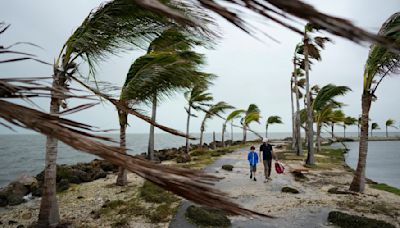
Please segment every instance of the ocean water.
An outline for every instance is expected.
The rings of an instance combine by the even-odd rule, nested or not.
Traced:
[[[400,188],[400,141],[370,141],[368,144],[367,165],[366,168],[366,177],[380,183],[385,183],[395,187]],[[347,163],[351,168],[356,169],[358,161],[358,150],[359,142],[347,142],[345,143],[349,151],[345,157]],[[334,144],[337,146],[343,146],[340,144]]]
[[[45,137],[41,135],[0,135],[0,187],[4,186],[18,177],[23,174],[36,175],[44,169],[45,159]],[[97,158],[95,156],[78,151],[60,142],[57,162],[59,164],[74,164],[78,162],[87,162]],[[127,134],[127,147],[131,150],[127,153],[134,155],[147,151],[148,139],[148,134]],[[184,138],[162,133],[155,135],[155,150],[175,147],[179,147],[185,145],[185,140]],[[290,133],[271,133],[270,138],[284,138],[290,136]],[[204,136],[204,140],[207,144],[212,141],[212,134],[207,132]],[[242,133],[234,133],[234,140],[242,140]],[[247,139],[252,140],[258,138],[253,134],[248,131]],[[117,134],[106,135],[118,141],[120,136]],[[216,134],[216,140],[221,141],[221,134]],[[232,135],[226,134],[224,139],[229,140]],[[200,143],[192,139],[191,144]],[[192,135],[197,136],[200,134],[193,134]]]

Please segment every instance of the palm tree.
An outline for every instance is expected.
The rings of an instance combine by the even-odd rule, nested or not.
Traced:
[[[223,118],[219,115],[225,112],[225,111],[229,109],[233,109],[234,107],[226,103],[226,102],[221,101],[211,106],[210,106],[208,110],[205,111],[205,115],[202,121],[200,129],[200,148],[202,148],[203,144],[203,134],[205,130],[205,125],[207,120],[212,118],[215,116],[217,116],[221,118]]]
[[[371,124],[371,138],[373,135],[373,130],[377,130],[381,129],[379,125],[377,124],[379,123],[375,123],[375,122]]]
[[[346,130],[347,126],[355,125],[359,122],[358,121],[357,119],[350,116],[348,116],[344,118],[343,121],[343,132],[344,130],[343,134],[344,132],[343,136],[345,139],[346,135]]]
[[[268,129],[269,125],[276,124],[283,124],[283,123],[280,116],[270,116],[267,118],[266,127],[266,138],[268,138]]]
[[[222,144],[224,148],[225,146],[225,142],[224,135],[226,130],[226,126],[229,121],[231,122],[231,140],[233,143],[233,123],[234,119],[241,118],[241,115],[246,112],[244,109],[238,109],[233,111],[227,116],[227,117],[224,123],[223,122],[222,131]]]
[[[195,85],[192,89],[184,93],[186,99],[188,103],[187,107],[185,107],[185,109],[188,115],[187,118],[186,129],[186,133],[189,134],[190,117],[197,117],[196,115],[192,114],[192,109],[195,110],[205,110],[207,106],[210,106],[209,101],[210,103],[213,99],[211,93],[205,91],[208,89],[203,85]],[[187,137],[186,142],[186,147],[185,154],[182,155],[186,158],[188,158],[189,154],[190,147],[189,143],[189,139]]]
[[[246,142],[247,131],[249,127],[250,123],[255,122],[259,123],[260,118],[261,118],[260,114],[260,110],[257,105],[251,103],[245,113],[245,116],[241,119],[241,123],[243,128],[243,144],[247,143]]]
[[[175,92],[180,91],[186,88],[190,88],[195,82],[203,79],[196,71],[197,65],[202,63],[203,56],[191,51],[180,51],[176,50],[175,52],[169,51],[152,52],[137,59],[132,65],[128,72],[127,77],[121,92],[120,101],[126,104],[137,105],[141,103],[147,104],[152,103],[152,116],[151,120],[155,121],[156,104],[165,97],[172,96]],[[121,147],[125,148],[125,131],[127,123],[127,114],[119,109],[120,131],[120,137]],[[154,160],[154,155],[153,151],[154,147],[154,128],[151,128],[150,141],[150,148],[148,156],[150,160]],[[120,169],[117,180],[117,185],[126,185],[127,182],[125,170]]]
[[[382,81],[389,75],[398,71],[400,67],[400,52],[394,52],[385,46],[377,44],[371,46],[367,61],[364,69],[362,102],[361,130],[359,144],[359,156],[357,168],[352,182],[350,186],[350,190],[358,192],[363,192],[365,187],[365,170],[368,147],[368,133],[369,113],[372,101],[376,98],[375,92]],[[379,35],[387,39],[392,41],[392,44],[400,44],[400,32],[397,28],[400,23],[400,14],[399,12],[392,15],[382,26],[378,34]]]
[[[310,92],[310,82],[309,77],[310,63],[309,58],[316,59],[314,60],[320,61],[321,59],[320,52],[320,48],[323,49],[327,41],[330,41],[330,39],[325,37],[317,37],[313,38],[309,37],[308,33],[313,32],[311,31],[319,30],[318,26],[308,23],[305,27],[304,32],[303,43],[304,67],[306,83],[306,89],[305,94],[307,101],[306,100],[307,114],[307,136],[308,144],[307,142],[308,152],[307,157],[306,164],[311,165],[315,164],[314,152],[313,141],[313,114],[311,97]]]
[[[388,127],[391,127],[396,128],[395,125],[395,120],[391,119],[389,119],[385,122],[386,130],[386,137],[388,137]]]
[[[349,91],[350,91],[350,88],[346,86],[337,86],[332,84],[328,84],[320,89],[317,95],[313,101],[312,106],[315,113],[314,115],[317,128],[317,151],[320,151],[321,143],[321,129],[323,125],[331,122],[338,122],[343,120],[344,116],[343,111],[334,109],[340,108],[342,104],[334,99],[337,97],[343,95]]]
[[[194,84],[197,78],[190,77],[190,75],[195,76],[196,72],[193,71],[200,66],[204,62],[202,56],[189,51],[193,46],[203,44],[193,36],[197,34],[185,34],[177,28],[173,27],[163,32],[161,35],[151,42],[147,53],[167,53],[174,52],[182,54],[182,58],[177,58],[174,64],[166,63],[168,67],[163,70],[166,71],[172,71],[165,78],[166,82],[169,81],[165,86],[161,87],[163,85],[152,84],[155,86],[152,103],[152,121],[156,121],[156,113],[157,103],[165,96],[171,95],[171,93],[176,92],[183,88],[188,88],[192,86],[191,79]],[[149,141],[148,146],[148,151],[147,155],[150,160],[154,160],[154,125],[150,125]]]
[[[148,7],[126,0],[114,0],[104,4],[96,10],[91,12],[66,42],[54,64],[53,69],[54,73],[52,86],[58,90],[53,90],[50,105],[50,113],[57,116],[60,111],[60,107],[66,108],[66,103],[64,93],[67,89],[69,80],[77,71],[78,66],[77,61],[82,60],[88,64],[89,68],[89,75],[94,76],[96,63],[102,60],[109,54],[116,54],[120,49],[125,49],[132,45],[139,47],[147,43],[166,28],[176,22],[164,17],[158,13],[153,13]],[[42,227],[55,226],[59,223],[59,215],[57,201],[55,193],[56,187],[56,161],[58,140],[48,135],[46,143],[46,155],[45,174],[38,225]],[[182,4],[178,5],[171,3],[165,3],[168,7],[172,7],[181,12],[185,11],[189,15],[202,15],[194,12]]]
[[[301,49],[302,43],[300,43],[296,45],[296,46],[293,59],[293,65],[294,69],[292,75],[293,73],[293,82],[294,88],[291,88],[291,91],[295,90],[294,91],[296,99],[296,112],[291,112],[296,114],[292,117],[292,122],[294,122],[293,131],[292,143],[294,148],[293,148],[298,156],[302,155],[303,153],[301,139],[301,134],[300,125],[301,127],[300,118],[300,97],[299,86],[302,87],[303,85],[303,81],[298,80],[298,78],[304,76],[304,75],[301,68],[302,59],[298,55]],[[293,97],[292,99],[292,111],[293,109]]]
[[[331,127],[331,138],[334,139],[335,137],[334,132],[334,128],[336,123],[340,123],[344,121],[345,117],[345,115],[343,111],[339,109],[340,110],[335,110],[332,114],[329,120],[329,123]]]

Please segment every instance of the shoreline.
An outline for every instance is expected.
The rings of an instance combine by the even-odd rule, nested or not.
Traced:
[[[320,216],[326,216],[328,212],[335,208],[327,208],[331,203],[341,210],[346,209],[352,213],[357,214],[369,207],[374,206],[369,204],[361,206],[355,210],[349,210],[350,204],[339,205],[335,198],[341,199],[341,203],[345,204],[345,200],[365,202],[372,200],[382,208],[376,209],[375,214],[368,214],[368,211],[362,212],[370,217],[384,220],[400,227],[400,221],[382,214],[382,210],[391,209],[400,211],[398,207],[394,206],[389,202],[396,202],[400,206],[400,197],[384,191],[371,188],[369,183],[365,194],[354,195],[326,195],[328,190],[334,187],[345,187],[352,176],[346,163],[342,159],[344,155],[340,154],[329,155],[328,157],[317,155],[318,162],[317,167],[311,168],[311,175],[305,174],[308,179],[307,181],[297,181],[298,178],[287,173],[283,182],[278,181],[281,176],[277,176],[275,186],[268,190],[277,199],[272,201],[273,206],[257,206],[257,202],[264,199],[265,190],[259,189],[248,190],[248,184],[235,190],[231,191],[229,186],[234,186],[248,181],[246,166],[238,164],[239,167],[234,168],[234,172],[229,172],[221,169],[220,164],[216,166],[215,162],[221,159],[230,162],[238,159],[237,151],[246,152],[248,145],[238,145],[234,147],[220,148],[213,150],[203,151],[197,150],[191,151],[192,162],[178,164],[173,160],[164,161],[163,164],[196,169],[201,169],[205,167],[215,167],[206,169],[214,175],[224,177],[221,183],[217,183],[217,187],[222,186],[222,190],[228,193],[230,197],[241,204],[247,202],[242,199],[251,199],[251,205],[245,205],[245,207],[264,213],[276,215],[295,208],[286,215],[296,219],[300,215],[305,216],[318,215],[318,222],[322,221]],[[63,193],[56,194],[59,199],[61,217],[63,221],[71,221],[73,226],[100,227],[115,227],[119,224],[125,223],[135,227],[166,227],[170,224],[173,214],[168,214],[162,219],[154,219],[154,212],[165,205],[146,201],[140,195],[140,189],[145,183],[143,179],[133,174],[129,174],[129,185],[125,187],[115,186],[115,174],[108,174],[107,177],[90,182],[74,185]],[[37,219],[39,197],[27,203],[8,207],[0,212],[0,222],[5,225],[12,221],[16,221],[20,225],[28,225]],[[280,153],[283,162],[297,164],[301,163],[304,157],[297,157],[293,153],[281,148]],[[279,187],[282,187],[282,183],[290,183],[289,185],[300,190],[300,195],[289,195],[281,193]],[[252,222],[244,218],[235,218],[231,220],[241,225],[256,224],[256,220]],[[129,221],[122,215],[113,213],[128,210],[136,212],[129,216]],[[306,214],[302,214],[294,209],[300,206],[310,208]],[[174,202],[168,205],[172,212],[178,210],[178,204]],[[149,214],[144,214],[137,211],[148,207]],[[286,222],[279,220],[276,225],[285,227]],[[261,171],[258,170],[260,183],[263,187]],[[122,203],[123,202],[133,202],[140,207]],[[107,207],[115,203],[121,204],[111,208]],[[71,208],[75,208],[76,213],[71,213]],[[317,192],[317,196],[312,196],[312,192]],[[243,174],[246,181],[241,180]],[[258,142],[253,142],[249,144],[258,144]],[[247,190],[251,193],[248,197]],[[322,210],[321,214],[315,213]],[[260,165],[259,170],[263,169]]]

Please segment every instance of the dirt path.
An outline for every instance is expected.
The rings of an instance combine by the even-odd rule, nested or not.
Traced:
[[[216,184],[216,188],[220,189],[226,192],[236,201],[245,207],[254,210],[277,216],[275,219],[265,219],[255,218],[251,219],[237,216],[231,217],[232,227],[326,227],[327,215],[330,210],[329,207],[310,206],[305,209],[303,205],[298,207],[292,203],[285,205],[288,201],[297,201],[300,197],[286,193],[281,193],[281,188],[285,186],[293,186],[300,190],[302,195],[306,192],[301,189],[301,185],[298,185],[290,174],[277,174],[273,171],[271,175],[272,180],[266,183],[263,182],[262,164],[258,164],[256,177],[258,181],[254,181],[249,178],[249,169],[247,159],[247,151],[243,149],[222,157],[206,168],[205,171],[225,178]],[[191,224],[186,220],[184,215],[186,208],[193,203],[184,200],[175,217],[170,224],[170,228],[193,227],[197,227]],[[221,169],[222,164],[230,164],[234,166],[233,172],[226,171]]]

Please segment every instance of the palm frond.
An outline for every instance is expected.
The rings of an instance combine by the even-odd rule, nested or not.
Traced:
[[[317,111],[318,111],[322,110],[324,106],[334,103],[334,104],[338,105],[339,103],[334,100],[337,96],[343,95],[347,93],[347,92],[352,90],[349,87],[345,86],[338,86],[331,84],[329,84],[325,86],[321,88],[321,89],[318,93],[313,102],[313,109]]]
[[[283,123],[280,116],[272,115],[274,116],[269,116],[267,119],[267,124],[281,124]]]
[[[235,110],[230,113],[227,117],[226,120],[227,122],[232,120],[236,118],[239,118],[242,114],[246,112],[246,110],[242,109],[237,109],[239,110]]]
[[[380,129],[380,125],[379,127],[378,123],[375,122],[371,124],[371,129],[374,130],[379,130]]]
[[[395,124],[395,120],[391,119],[388,119],[385,123],[386,126],[389,127],[393,127]]]

